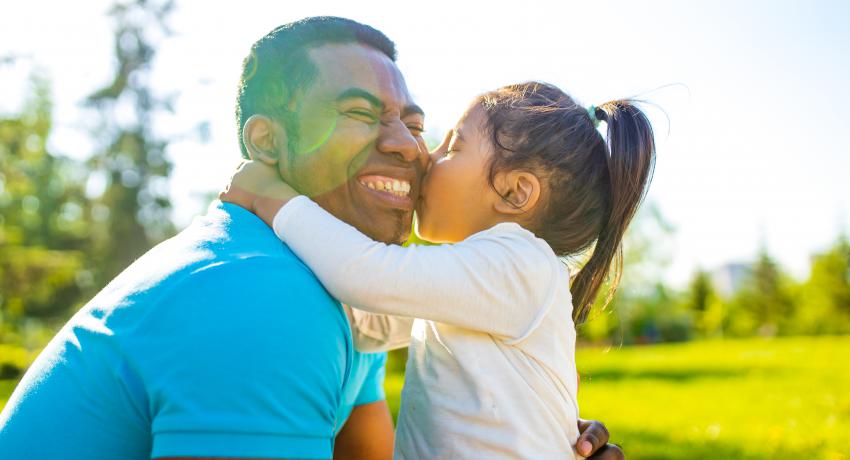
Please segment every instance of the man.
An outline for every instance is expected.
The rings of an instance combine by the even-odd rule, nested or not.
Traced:
[[[66,324],[27,372],[0,416],[0,458],[127,459],[193,457],[266,458],[390,458],[392,449],[392,424],[382,392],[384,354],[360,354],[353,349],[346,315],[303,264],[274,235],[260,219],[238,206],[216,202],[186,230],[148,252],[121,274]],[[395,63],[395,45],[375,29],[341,18],[311,18],[277,28],[255,44],[243,70],[236,115],[244,154],[294,172],[285,178],[329,211],[377,240],[400,243],[410,232],[412,207],[372,193],[356,179],[368,175],[407,181],[417,195],[425,153],[419,149],[423,112],[413,103]],[[584,437],[598,447],[608,442],[604,426],[592,424]],[[600,458],[622,458],[618,449],[609,446]]]

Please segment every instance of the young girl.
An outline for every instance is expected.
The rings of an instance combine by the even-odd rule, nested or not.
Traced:
[[[396,437],[396,459],[503,458],[560,459],[577,457],[572,447],[578,436],[577,374],[575,367],[575,324],[584,321],[608,272],[613,271],[616,286],[622,237],[649,185],[654,163],[654,138],[648,118],[628,100],[616,100],[586,110],[555,86],[534,82],[507,86],[477,97],[433,156],[417,207],[418,233],[427,240],[451,245],[401,247],[375,242],[281,183],[275,171],[254,162],[235,175],[232,186],[258,190],[257,181],[267,184],[251,203],[242,203],[272,225],[277,235],[310,267],[332,295],[343,302],[377,316],[363,321],[351,321],[354,329],[360,324],[382,324],[365,334],[373,340],[395,342],[400,331],[407,336],[410,322],[378,316],[387,314],[414,319]],[[410,188],[377,179],[360,184],[382,193],[405,194]],[[573,279],[561,258],[583,255],[593,247],[590,257]],[[601,121],[607,122],[607,144],[596,125]]]

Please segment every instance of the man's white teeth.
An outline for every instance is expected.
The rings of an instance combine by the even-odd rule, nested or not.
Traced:
[[[411,189],[410,183],[406,181],[394,180],[385,180],[365,181],[361,180],[360,183],[368,188],[379,191],[386,192],[399,196],[407,196]]]

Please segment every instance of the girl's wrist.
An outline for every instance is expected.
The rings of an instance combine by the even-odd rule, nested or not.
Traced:
[[[293,198],[298,195],[294,195],[290,197],[270,197],[260,196],[255,199],[253,203],[252,211],[262,219],[265,223],[271,227],[273,225],[273,221],[276,215],[280,210],[284,206]]]

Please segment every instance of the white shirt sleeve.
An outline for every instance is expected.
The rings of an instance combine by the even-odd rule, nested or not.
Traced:
[[[459,243],[439,246],[399,246],[373,241],[353,227],[339,220],[306,197],[300,196],[286,203],[274,218],[273,226],[276,234],[309,266],[330,293],[343,302],[368,312],[424,319],[489,333],[512,340],[520,340],[537,326],[553,301],[558,270],[565,270],[547,245],[519,225],[504,223],[474,235]]]
[[[353,342],[356,349],[361,352],[368,353],[384,352],[401,348],[405,348],[409,345],[411,331],[414,319],[406,317],[372,313],[343,304],[344,309],[347,315],[351,329]]]

